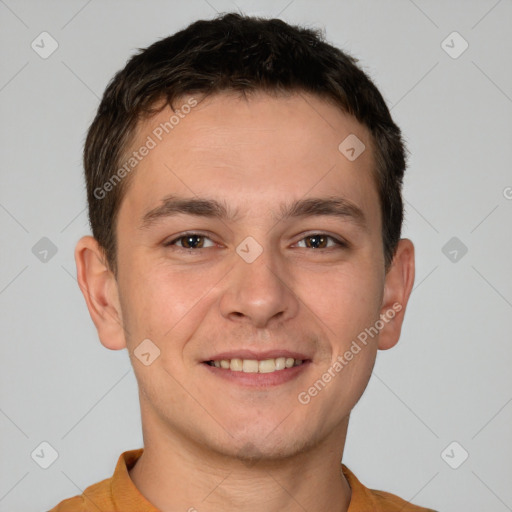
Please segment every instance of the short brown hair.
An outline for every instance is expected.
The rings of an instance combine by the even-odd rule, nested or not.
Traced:
[[[145,116],[154,114],[180,97],[196,93],[207,96],[213,93],[262,91],[272,93],[307,92],[331,102],[366,126],[372,135],[376,167],[374,174],[381,206],[383,251],[387,270],[393,258],[400,237],[403,218],[403,206],[401,191],[406,162],[405,149],[400,130],[393,121],[382,96],[371,80],[357,65],[356,59],[326,42],[320,31],[288,24],[279,19],[267,19],[228,13],[211,20],[199,20],[173,35],[158,41],[133,56],[109,83],[87,135],[84,150],[84,163],[90,222],[93,234],[103,249],[110,268],[116,273],[116,224],[117,216],[130,176],[120,180],[105,193],[104,185],[114,177],[135,134],[137,122]]]

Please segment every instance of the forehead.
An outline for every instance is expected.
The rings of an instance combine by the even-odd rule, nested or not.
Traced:
[[[168,106],[159,113],[139,123],[130,153],[151,146],[137,164],[120,209],[143,214],[160,203],[169,194],[191,197],[215,197],[247,216],[262,215],[266,212],[274,218],[278,214],[282,204],[290,200],[323,195],[342,195],[364,210],[371,223],[379,224],[378,197],[373,176],[373,144],[368,130],[351,116],[345,114],[328,102],[306,93],[297,93],[277,97],[262,93],[252,94],[246,98],[233,94],[221,93],[203,100],[192,95],[174,101],[175,113]],[[365,150],[355,159],[347,158],[347,144],[359,152],[364,144]]]

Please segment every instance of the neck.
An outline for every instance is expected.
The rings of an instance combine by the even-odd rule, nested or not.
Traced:
[[[351,490],[341,470],[341,462],[349,418],[325,440],[310,449],[285,458],[273,459],[262,458],[249,462],[218,453],[173,432],[164,434],[156,428],[150,428],[143,420],[144,452],[130,472],[130,477],[141,494],[158,509],[165,511],[176,510],[204,512],[224,511],[251,512],[262,509],[268,512],[286,511],[291,512],[322,512],[326,510],[347,511],[350,502]]]

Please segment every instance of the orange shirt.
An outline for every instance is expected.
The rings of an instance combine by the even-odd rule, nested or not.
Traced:
[[[143,497],[133,483],[128,472],[143,452],[142,448],[122,453],[118,460],[113,476],[86,488],[82,495],[67,499],[48,512],[160,512]],[[432,510],[412,505],[398,497],[389,493],[369,489],[362,485],[350,470],[342,464],[342,470],[352,490],[352,494],[348,512],[437,512]]]

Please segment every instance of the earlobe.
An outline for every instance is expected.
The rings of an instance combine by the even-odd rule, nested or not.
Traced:
[[[404,318],[406,307],[413,287],[415,274],[414,247],[413,243],[408,239],[400,239],[392,264],[386,275],[383,299],[380,315],[384,325],[379,335],[378,349],[382,350],[386,350],[395,346],[399,339]]]
[[[101,343],[107,348],[115,351],[126,347],[123,324],[116,279],[106,262],[104,252],[94,237],[86,236],[79,240],[75,249],[75,259],[77,270],[77,278],[79,286],[83,294],[91,317],[96,327]]]

